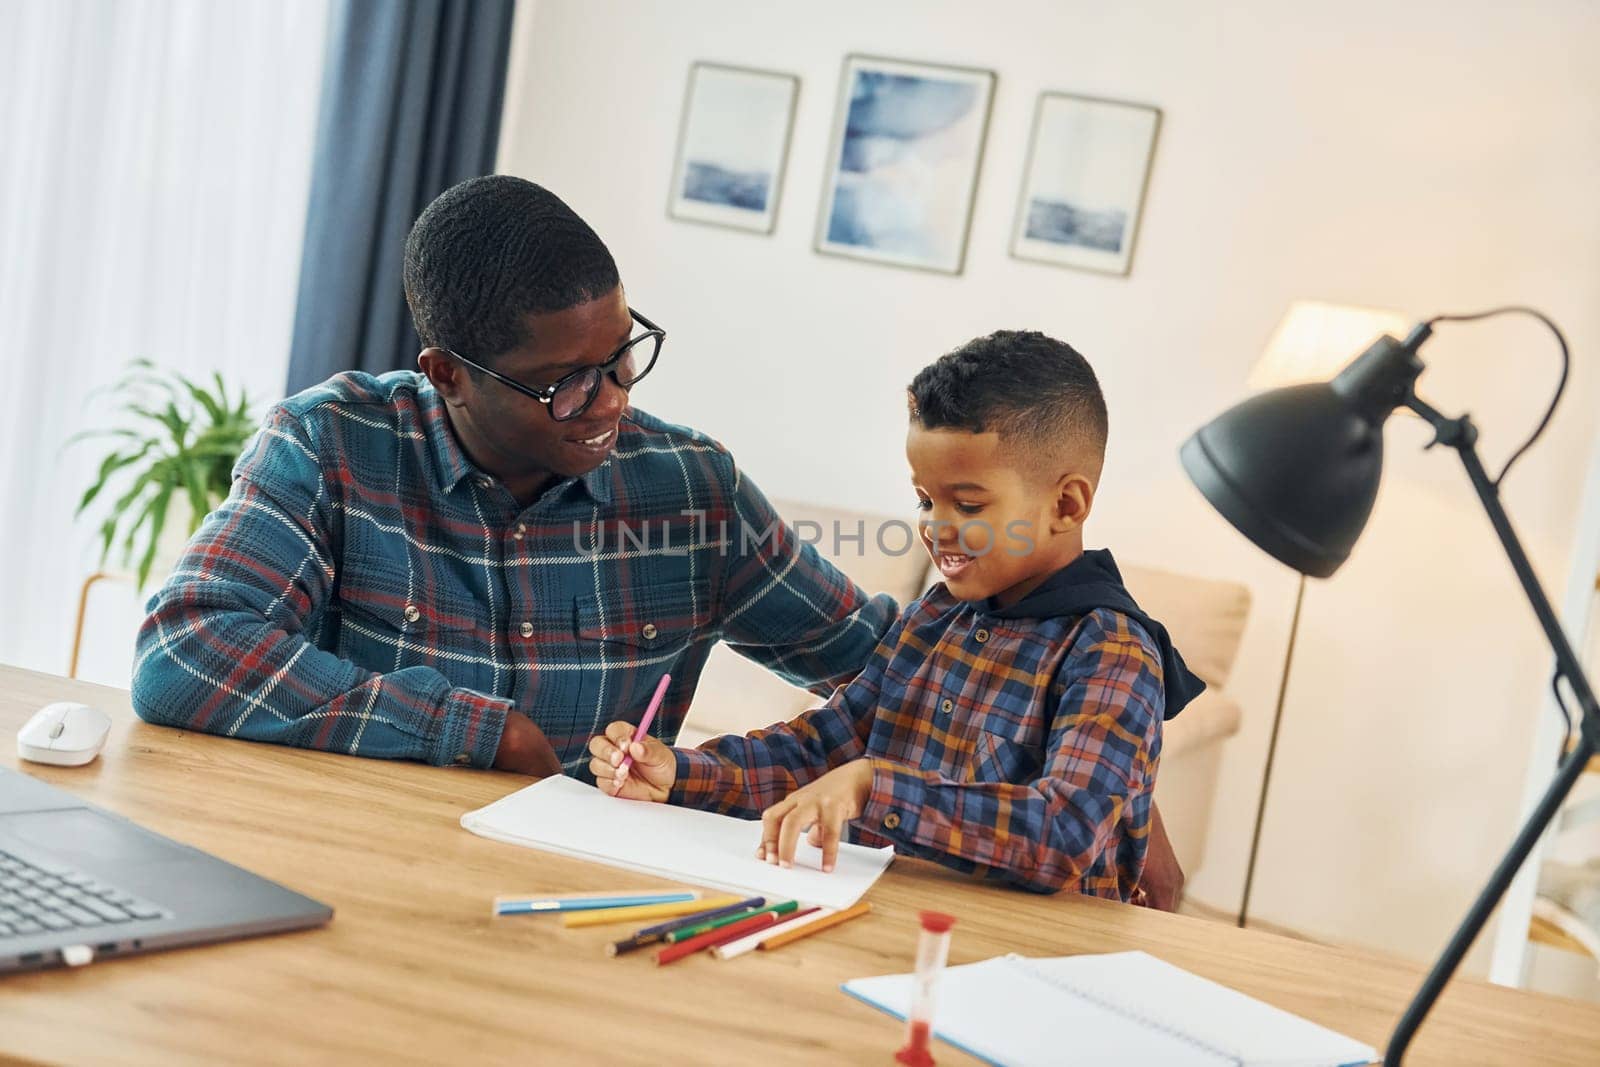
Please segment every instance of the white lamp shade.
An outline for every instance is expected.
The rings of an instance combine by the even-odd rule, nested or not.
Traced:
[[[1405,316],[1391,310],[1330,304],[1311,301],[1296,301],[1289,308],[1251,372],[1247,384],[1252,389],[1267,389],[1330,379],[1383,333],[1403,338],[1410,325]]]

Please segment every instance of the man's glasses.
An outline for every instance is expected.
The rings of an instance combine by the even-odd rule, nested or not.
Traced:
[[[553,384],[543,387],[529,386],[497,372],[452,350],[444,350],[464,364],[547,406],[554,421],[566,421],[576,418],[588,408],[597,394],[604,376],[609,375],[624,389],[628,389],[646,376],[655,364],[665,337],[664,331],[643,315],[629,308],[630,317],[647,331],[631,338],[608,357],[602,364],[585,367],[564,376]]]

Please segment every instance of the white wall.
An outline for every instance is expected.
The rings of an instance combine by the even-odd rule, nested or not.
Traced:
[[[1257,599],[1233,689],[1248,708],[1245,729],[1229,747],[1209,856],[1190,887],[1202,902],[1236,907],[1295,580],[1246,544],[1188,487],[1175,458],[1181,439],[1243,393],[1246,374],[1288,301],[1301,297],[1399,308],[1417,316],[1514,300],[1542,306],[1568,330],[1578,362],[1571,392],[1548,436],[1508,484],[1508,499],[1547,583],[1560,589],[1597,400],[1593,364],[1600,336],[1600,69],[1592,61],[1600,10],[1590,3],[1338,3],[836,2],[776,6],[702,0],[668,3],[523,0],[499,168],[550,185],[596,226],[617,254],[632,301],[670,331],[661,369],[636,395],[639,405],[717,435],[770,493],[910,513],[902,450],[904,385],[919,367],[968,337],[1000,327],[1037,327],[1078,345],[1100,372],[1112,410],[1112,450],[1091,535],[1128,558],[1248,581]],[[1399,421],[1383,496],[1358,552],[1336,579],[1310,588],[1253,911],[1318,936],[1429,957],[1438,949],[1513,830],[1530,732],[1548,666],[1537,633],[1453,457],[1422,452],[1421,424]],[[819,256],[810,251],[842,56],[849,51],[994,68],[998,83],[965,275],[953,279]],[[1157,104],[1165,117],[1131,278],[1114,278],[1013,261],[1005,254],[1036,95],[1048,88]],[[664,212],[687,67],[699,58],[776,69],[803,79],[777,233],[769,238],[671,221]],[[1555,380],[1553,345],[1534,325],[1443,328],[1427,350],[1426,395],[1446,410],[1469,407],[1484,425],[1484,452],[1497,462],[1534,422]]]

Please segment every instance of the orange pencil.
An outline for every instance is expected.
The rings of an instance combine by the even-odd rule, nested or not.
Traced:
[[[869,912],[871,907],[868,902],[862,901],[849,908],[789,931],[777,933],[759,945],[759,949],[763,951],[772,950],[802,939]]]

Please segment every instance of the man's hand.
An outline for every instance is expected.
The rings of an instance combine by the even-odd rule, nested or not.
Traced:
[[[610,795],[655,802],[666,802],[676,778],[677,762],[674,751],[658,739],[647,735],[640,743],[631,741],[637,726],[624,721],[615,721],[608,725],[604,733],[592,737],[589,746],[592,758],[589,766],[599,788]],[[623,759],[630,752],[634,760],[625,771],[620,767]]]
[[[551,745],[542,730],[527,716],[511,711],[507,716],[501,739],[492,766],[496,769],[540,777],[556,776],[562,774],[562,766]]]
[[[1165,831],[1158,808],[1152,803],[1150,833],[1145,863],[1136,896],[1142,891],[1144,895],[1143,904],[1153,909],[1172,912],[1176,911],[1181,900],[1185,877]]]
[[[762,816],[762,840],[756,858],[791,868],[800,834],[809,830],[808,841],[822,850],[822,870],[833,871],[844,824],[860,815],[870,791],[873,773],[869,760],[858,759],[837,768],[767,809]]]

